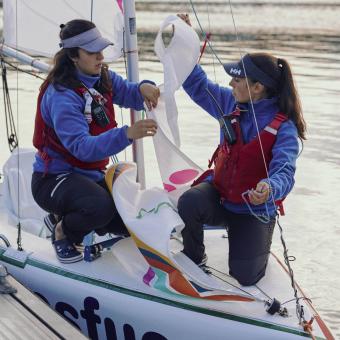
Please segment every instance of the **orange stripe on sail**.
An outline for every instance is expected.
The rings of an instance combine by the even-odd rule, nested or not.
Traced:
[[[150,265],[151,266],[155,267],[169,274],[175,270],[174,268],[155,259],[145,256],[145,258]]]
[[[178,292],[183,294],[186,295],[198,298],[201,296],[198,293],[192,286],[184,277],[181,272],[177,271],[179,270],[175,270],[170,273],[169,274],[169,282],[170,286]]]
[[[212,300],[221,301],[236,301],[251,302],[255,301],[255,299],[241,296],[237,295],[212,295],[210,296],[201,296],[202,299]]]

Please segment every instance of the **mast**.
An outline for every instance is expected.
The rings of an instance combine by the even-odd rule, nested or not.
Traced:
[[[136,27],[135,1],[133,0],[123,0],[124,8],[124,16],[125,38],[125,51],[123,52],[127,54],[127,63],[128,67],[127,74],[128,81],[139,82],[138,63],[137,30]],[[133,161],[137,163],[137,181],[141,184],[141,188],[144,189],[145,187],[145,172],[144,163],[143,142],[142,138],[134,141],[132,147],[133,157]],[[131,124],[141,119],[141,113],[132,109],[131,108],[130,114]]]

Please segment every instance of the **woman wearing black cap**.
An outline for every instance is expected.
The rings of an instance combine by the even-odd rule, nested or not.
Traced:
[[[82,242],[84,236],[92,231],[102,235],[108,232],[124,234],[128,232],[115,207],[112,197],[105,184],[104,171],[111,155],[115,155],[127,147],[136,139],[155,135],[157,128],[155,121],[148,119],[138,121],[131,126],[116,127],[113,104],[142,111],[144,100],[149,108],[156,105],[159,95],[159,89],[150,81],[135,83],[129,82],[107,68],[103,61],[103,50],[112,43],[101,36],[100,32],[92,22],[84,20],[73,20],[61,26],[60,36],[62,49],[55,55],[55,64],[42,85],[38,101],[33,143],[38,150],[32,180],[32,194],[39,206],[50,213],[45,221],[52,231],[52,240],[59,262],[68,263],[82,260],[82,254],[76,249],[75,244]]]
[[[229,273],[243,285],[252,285],[259,281],[265,274],[277,212],[282,206],[282,201],[291,190],[294,184],[295,165],[299,150],[298,139],[305,139],[306,126],[303,117],[299,97],[293,79],[291,70],[287,61],[266,53],[247,53],[238,63],[224,64],[224,69],[232,78],[229,84],[231,88],[221,86],[210,81],[201,67],[197,65],[182,86],[192,99],[220,123],[221,129],[220,143],[212,157],[210,165],[214,165],[214,170],[208,170],[194,186],[180,197],[178,204],[178,211],[186,226],[182,232],[184,247],[183,252],[197,264],[204,266],[207,260],[204,244],[203,225],[223,225],[228,227],[229,255]],[[189,24],[188,16],[178,15]]]

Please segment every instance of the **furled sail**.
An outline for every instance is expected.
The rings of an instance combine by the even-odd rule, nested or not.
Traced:
[[[74,19],[85,19],[93,21],[99,29],[103,36],[111,40],[115,44],[105,50],[104,54],[106,61],[113,61],[120,57],[122,53],[123,41],[123,30],[124,22],[121,7],[121,1],[107,0],[93,1],[85,0],[3,0],[4,26],[4,43],[8,46],[32,55],[51,57],[60,49],[59,44],[59,40],[60,24],[64,24],[68,21]]]

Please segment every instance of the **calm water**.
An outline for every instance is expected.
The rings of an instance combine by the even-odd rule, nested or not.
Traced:
[[[221,61],[230,61],[238,59],[241,51],[267,51],[288,59],[292,66],[303,105],[304,113],[308,126],[308,139],[304,145],[304,150],[298,161],[295,188],[286,201],[286,216],[281,219],[285,239],[290,254],[297,258],[292,264],[296,279],[332,329],[335,335],[340,339],[340,267],[338,263],[340,258],[340,211],[338,202],[340,185],[340,121],[338,117],[340,101],[340,0],[334,1],[233,1],[233,12],[240,40],[237,44],[228,1],[220,1],[195,3],[198,16],[204,29],[212,33],[212,42]],[[168,14],[183,12],[191,13],[193,25],[198,30],[189,2],[137,2],[140,54],[140,77],[162,82],[162,68],[153,52],[153,41],[161,20]],[[200,166],[205,167],[218,139],[218,128],[217,123],[191,102],[183,91],[177,93],[177,102],[179,107],[182,148]],[[10,72],[9,79],[14,113],[19,116],[19,135],[22,146],[30,146],[33,126],[36,93],[41,81],[27,75]],[[212,80],[226,85],[230,81],[208,51],[202,59],[202,64]],[[147,179],[147,185],[159,185],[159,178],[154,166],[155,162],[151,140],[144,142]],[[4,116],[0,113],[0,165],[9,155],[5,140]],[[277,231],[273,248],[277,254],[283,254]],[[124,76],[124,63],[120,61],[111,66]],[[127,124],[129,117],[128,112],[123,112],[123,122]],[[17,86],[20,94],[17,102]],[[124,159],[125,153],[119,156]]]

